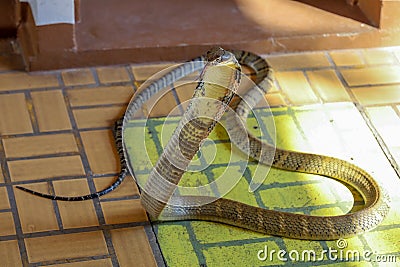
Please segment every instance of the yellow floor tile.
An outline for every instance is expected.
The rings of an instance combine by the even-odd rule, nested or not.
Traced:
[[[364,62],[362,57],[360,53],[356,50],[349,50],[345,51],[333,51],[329,52],[329,54],[334,62],[336,66],[342,67],[345,66],[360,66],[364,65]]]
[[[109,127],[113,126],[116,120],[120,118],[125,113],[126,107],[122,107],[116,106],[118,107],[104,107],[98,108],[78,109],[73,111],[76,121],[78,128],[92,128],[105,127]]]
[[[270,56],[266,57],[268,62],[274,70],[300,69],[309,68],[313,68],[330,67],[330,63],[324,53],[318,52],[313,53],[309,53],[305,54],[300,53],[298,54],[282,54]]]
[[[5,209],[9,209],[10,207],[9,198],[8,200],[8,195],[6,187],[0,187],[0,210]]]
[[[172,63],[169,63],[171,64],[166,63],[168,64],[158,64],[136,65],[132,65],[131,69],[133,73],[135,80],[140,81],[144,81],[148,79],[160,71],[164,70],[176,64]]]
[[[291,102],[295,105],[302,105],[309,104],[318,103],[319,101],[309,84],[303,73],[299,71],[294,71],[292,72],[277,72],[275,76],[283,91]]]
[[[30,133],[33,131],[30,118],[24,94],[11,94],[9,95],[0,95],[0,112],[1,116],[0,125],[0,134],[4,135],[9,134],[13,134]],[[14,122],[18,121],[18,123]]]
[[[26,137],[8,138],[3,140],[4,149],[7,157],[26,157],[44,155],[64,153],[73,152],[78,152],[78,149],[75,138],[73,134],[53,134],[51,135],[32,136]]]
[[[319,70],[315,71],[311,71],[307,72],[310,82],[312,86],[318,93],[324,102],[342,102],[351,100],[348,94],[336,74],[334,70]]]
[[[194,90],[196,86],[196,84],[192,83],[186,83],[176,86],[175,84],[175,90],[179,99],[180,104],[184,103],[186,103],[182,106],[185,107],[188,105],[188,102],[192,97],[194,93]]]
[[[4,91],[26,89],[44,88],[55,87],[59,86],[58,80],[56,76],[52,74],[42,73],[37,73],[31,74],[23,72],[14,72],[12,73],[4,73],[0,74],[0,91]]]
[[[79,106],[103,105],[108,104],[123,104],[128,103],[131,98],[133,94],[133,90],[131,86],[113,86],[109,87],[101,87],[86,89],[74,89],[68,90],[68,96],[72,107]]]
[[[114,245],[115,251],[121,266],[131,266],[133,262],[137,266],[157,266],[152,254],[151,248],[149,247],[147,238],[145,233],[143,227],[137,227],[133,228],[129,228],[114,230],[111,231],[112,239]],[[125,248],[131,248],[128,250]]]
[[[74,69],[76,70],[71,70],[63,71],[62,74],[62,78],[66,86],[86,85],[90,84],[94,84],[95,82],[93,75],[90,69]]]
[[[134,199],[132,200],[110,201],[101,203],[105,219],[107,224],[118,224],[134,222],[143,222],[148,221],[147,216],[145,211],[141,205],[139,199]]]
[[[345,69],[341,70],[342,75],[349,86],[375,85],[379,85],[395,83],[400,83],[400,66],[383,66],[379,67],[370,67],[359,69]]]
[[[52,236],[29,238],[25,239],[25,241],[29,262],[33,263],[38,262],[72,258],[96,256],[108,254],[107,248],[102,231],[95,231],[95,232],[64,234]]]
[[[120,168],[119,161],[119,157],[116,150],[111,130],[100,130],[98,131],[92,131],[82,132],[81,135],[86,154],[88,158],[90,167],[93,173],[97,174],[114,173],[118,173]]]
[[[110,193],[105,195],[101,197],[101,199],[118,198],[126,197],[131,196],[138,196],[139,192],[136,184],[134,180],[131,176],[127,176],[124,180],[122,184]],[[111,177],[109,178],[98,178],[94,179],[95,187],[96,185],[96,190],[102,190],[109,186],[110,185],[115,181],[116,177]]]
[[[14,220],[11,212],[0,212],[0,223],[1,221],[0,228],[0,236],[15,235],[16,232],[15,231]]]
[[[58,205],[64,229],[84,227],[95,226],[99,225],[96,214],[94,206],[92,201],[87,201],[69,202],[59,201]],[[54,186],[55,194],[61,196],[78,196],[90,194],[89,188],[86,179],[73,179],[75,180],[54,181]]]
[[[18,212],[21,223],[23,233],[41,232],[44,231],[57,230],[59,229],[52,202],[47,199],[41,198],[36,197],[32,195],[17,189],[14,189]],[[49,193],[47,184],[43,183],[38,184],[32,184],[24,185],[24,187],[40,192]]]
[[[377,105],[388,104],[400,101],[400,85],[389,85],[385,86],[373,86],[369,87],[357,88],[352,89],[353,93],[359,102],[363,105],[374,105],[379,104]]]
[[[179,108],[178,110],[177,107],[177,103],[173,94],[170,90],[169,92],[165,93],[162,93],[162,95],[156,94],[154,97],[154,101],[155,103],[153,105],[153,101],[149,102],[149,117],[156,117],[165,116],[173,112],[173,114],[180,114]]]
[[[69,117],[62,92],[57,90],[58,91],[50,91],[36,92],[32,93],[32,97],[34,108],[36,113],[40,131],[51,131],[64,130],[71,129],[71,125]]]
[[[103,67],[101,68],[97,68],[97,73],[99,77],[100,82],[103,83],[124,82],[130,81],[130,78],[127,71],[125,67]]]
[[[286,102],[282,94],[278,93],[270,93],[265,95],[266,100],[271,107],[284,106],[286,105]],[[258,105],[257,107],[259,107]]]
[[[83,167],[80,156],[65,156],[63,157],[45,158],[26,160],[20,160],[9,162],[10,175],[12,181],[23,181],[39,179],[48,178],[60,177],[65,176],[72,176],[85,175]]]
[[[0,241],[0,253],[1,263],[5,266],[22,266],[22,262],[21,260],[20,253],[17,241],[15,240],[11,240],[9,241]]]
[[[363,56],[364,57],[367,64],[372,65],[387,64],[391,64],[395,63],[396,59],[392,51],[384,49],[367,49],[362,52]]]

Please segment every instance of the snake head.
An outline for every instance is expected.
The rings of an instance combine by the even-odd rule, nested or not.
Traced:
[[[208,62],[208,64],[215,65],[225,61],[232,60],[236,62],[236,59],[234,55],[230,52],[225,50],[220,47],[215,47],[211,49],[206,53],[205,57]]]

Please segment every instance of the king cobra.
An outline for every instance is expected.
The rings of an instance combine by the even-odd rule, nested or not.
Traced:
[[[104,190],[88,195],[76,197],[67,197],[43,194],[18,186],[16,187],[35,195],[56,200],[69,201],[77,201],[96,198],[114,190],[129,172],[127,158],[128,156],[123,142],[124,126],[151,96],[180,79],[195,71],[202,70],[201,78],[195,90],[194,95],[178,126],[152,171],[141,193],[141,203],[153,220],[173,221],[178,220],[201,220],[219,222],[271,235],[298,239],[315,240],[330,240],[350,237],[373,229],[380,224],[389,212],[389,196],[367,172],[355,165],[343,160],[322,155],[298,152],[275,148],[251,134],[242,126],[250,112],[269,89],[273,78],[271,69],[264,59],[250,52],[238,51],[229,52],[219,48],[214,48],[205,55],[184,63],[150,84],[134,96],[129,105],[123,118],[116,123],[114,130],[117,148],[121,161],[121,173],[113,184]],[[210,133],[227,108],[239,85],[241,64],[245,65],[254,71],[256,84],[235,107],[236,115],[229,115],[227,119],[228,131],[232,132],[231,141],[240,149],[259,162],[284,170],[315,174],[335,179],[356,189],[364,199],[364,207],[360,210],[337,216],[313,216],[265,209],[223,198],[213,199],[207,196],[181,196],[180,205],[172,205],[168,202],[189,163],[200,148],[202,142]],[[207,203],[203,205],[185,205],[188,203]]]

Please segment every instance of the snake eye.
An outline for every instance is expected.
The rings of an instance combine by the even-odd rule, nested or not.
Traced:
[[[230,54],[225,51],[224,52],[222,56],[221,54],[221,59],[222,61],[226,61],[230,59],[231,55],[230,57]]]

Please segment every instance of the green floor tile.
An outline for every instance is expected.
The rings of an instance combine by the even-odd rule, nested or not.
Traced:
[[[356,257],[354,253],[372,252],[374,256],[381,255],[394,255],[400,263],[400,201],[396,195],[400,184],[397,177],[360,113],[351,103],[296,107],[275,108],[271,110],[256,110],[260,123],[254,117],[249,119],[248,128],[256,135],[274,140],[274,134],[270,136],[265,126],[273,116],[275,122],[277,147],[324,154],[348,160],[366,169],[386,188],[393,199],[392,208],[388,217],[389,224],[385,222],[374,231],[345,240],[346,246],[341,249],[336,241],[314,241],[296,240],[264,235],[235,227],[211,222],[195,221],[156,223],[154,225],[161,250],[169,266],[272,266],[280,265],[289,266],[309,266],[310,263],[296,256],[312,250],[318,254],[312,265],[321,266],[387,266],[370,259]],[[244,202],[251,205],[314,215],[334,215],[346,213],[351,208],[353,201],[351,191],[339,182],[318,176],[271,169],[260,165],[232,147],[221,125],[210,136],[211,141],[205,143],[203,150],[197,156],[190,172],[185,174],[180,184],[186,186],[197,186],[209,183],[216,179],[215,186],[208,189],[216,194],[227,192],[225,197]],[[180,118],[169,118],[163,128],[164,118],[150,119],[146,126],[144,139],[135,138],[140,134],[134,121],[127,130],[134,137],[127,138],[128,153],[131,157],[134,171],[138,179],[145,180],[162,149]],[[280,259],[276,253],[272,259],[260,260],[257,254],[266,247],[270,250],[286,252],[286,257]],[[351,257],[347,262],[345,258],[331,259],[322,251],[335,248],[339,253],[348,253]],[[254,192],[249,192],[249,185],[254,177],[263,184]],[[138,152],[137,142],[144,142],[148,155]],[[224,179],[231,178],[235,187],[228,191]],[[356,199],[356,205],[360,205],[360,199]]]

